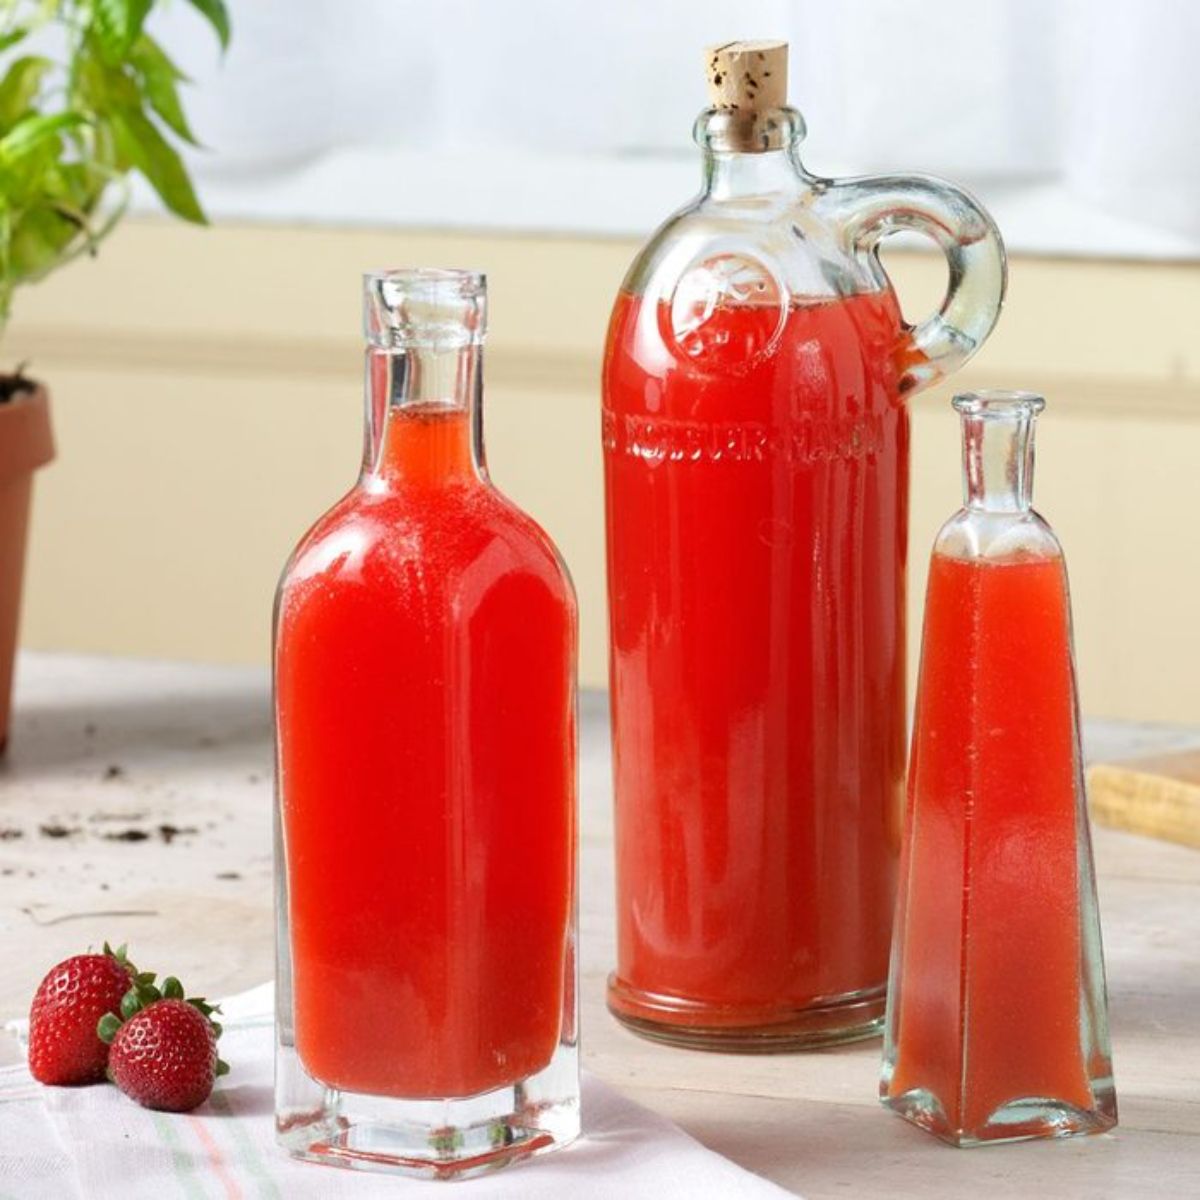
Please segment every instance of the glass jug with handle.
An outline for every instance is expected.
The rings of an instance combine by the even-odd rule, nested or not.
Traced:
[[[786,1049],[878,1033],[884,1007],[905,759],[905,605],[910,395],[958,368],[980,347],[999,315],[1005,284],[1005,255],[993,221],[967,193],[942,181],[918,176],[829,180],[808,173],[797,155],[804,119],[786,104],[786,45],[738,42],[711,49],[705,58],[712,103],[695,124],[705,170],[702,193],[666,221],[634,260],[615,303],[606,348],[603,413],[617,845],[618,962],[609,984],[609,1009],[638,1033],[672,1043],[718,1049]],[[902,229],[930,236],[946,255],[950,281],[937,313],[907,326],[877,252],[881,239]]]

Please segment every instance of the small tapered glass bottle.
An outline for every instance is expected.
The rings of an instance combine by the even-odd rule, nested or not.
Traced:
[[[1100,1132],[1116,1124],[1100,930],[1082,771],[1068,584],[1061,547],[1047,523],[1031,508],[1034,422],[1045,402],[1025,392],[985,392],[955,397],[963,431],[965,505],[944,525],[935,542],[928,585],[888,1004],[881,1097],[885,1105],[952,1144],[967,1146],[994,1141]]]
[[[485,303],[484,277],[470,272],[417,270],[374,273],[365,278],[367,406],[364,463],[358,484],[303,537],[285,569],[277,598],[275,644],[278,928],[276,1117],[279,1140],[295,1156],[350,1167],[449,1177],[486,1170],[563,1145],[579,1133],[575,928],[576,606],[566,569],[546,533],[491,486],[484,464],[480,412]]]

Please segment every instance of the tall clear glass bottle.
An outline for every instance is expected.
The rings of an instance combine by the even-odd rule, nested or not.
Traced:
[[[1001,242],[988,215],[960,188],[926,177],[826,180],[807,171],[798,157],[805,121],[786,102],[786,45],[733,43],[713,49],[705,62],[712,102],[694,128],[703,161],[703,191],[658,229],[630,267],[612,313],[604,372],[603,412],[617,852],[618,953],[608,1006],[626,1025],[657,1040],[716,1049],[781,1049],[870,1036],[882,1023],[905,766],[905,596],[908,510],[909,395],[959,367],[986,339],[999,313],[1006,278]],[[949,286],[940,309],[916,327],[906,325],[877,251],[882,237],[898,229],[917,230],[935,240],[949,262]]]
[[[347,1166],[445,1177],[476,1173],[563,1145],[579,1133],[576,973],[576,605],[566,568],[546,534],[491,486],[483,460],[481,354],[485,325],[485,279],[469,271],[382,271],[366,276],[366,437],[360,481],[304,536],[285,569],[276,604],[278,975],[276,1119],[280,1142],[297,1157]]]
[[[1068,585],[1062,550],[1052,530],[1031,507],[1034,421],[1044,402],[1032,394],[995,391],[956,396],[963,432],[965,502],[936,538],[929,577],[890,984],[881,1095],[886,1106],[955,1145],[1104,1131],[1117,1123],[1100,932],[1083,778]]]

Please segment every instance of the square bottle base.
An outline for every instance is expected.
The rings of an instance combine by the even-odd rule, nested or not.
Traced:
[[[1117,1123],[1115,1096],[1111,1089],[1096,1095],[1097,1108],[1081,1109],[1069,1103],[1039,1097],[1023,1098],[1009,1102],[993,1112],[982,1126],[969,1130],[956,1127],[949,1121],[940,1101],[928,1089],[915,1089],[896,1097],[881,1097],[882,1105],[954,1147],[967,1148],[990,1144],[1035,1139],[1063,1138],[1096,1134],[1111,1130]]]
[[[474,1097],[439,1100],[408,1100],[346,1092],[326,1087],[307,1074],[294,1048],[282,1045],[277,1048],[276,1087],[276,1135],[278,1143],[295,1158],[350,1169],[441,1179],[468,1177],[499,1169],[568,1145],[580,1132],[577,1049],[561,1044],[548,1066],[534,1076]]]

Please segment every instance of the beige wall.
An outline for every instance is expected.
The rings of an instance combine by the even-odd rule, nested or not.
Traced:
[[[490,273],[492,329],[487,362],[489,459],[498,484],[545,523],[571,565],[582,603],[582,679],[596,685],[604,678],[602,511],[596,380],[608,306],[634,248],[632,243],[403,232],[231,227],[200,231],[150,221],[126,225],[94,263],[82,262],[19,298],[4,357],[24,359],[52,386],[60,458],[39,481],[22,638],[28,646],[228,661],[266,660],[272,590],[279,567],[299,532],[355,475],[360,439],[358,274],[376,264],[478,265]],[[1067,546],[1073,579],[1084,708],[1091,713],[1200,722],[1200,542],[1193,522],[1200,491],[1200,267],[1016,260],[1006,314],[994,339],[956,383],[1043,389],[1051,403],[1039,436],[1038,501]],[[916,401],[912,573],[914,614],[919,612],[928,546],[938,524],[958,503],[957,430],[945,386]],[[912,316],[939,293],[942,268],[931,256],[892,254],[888,259]]]

